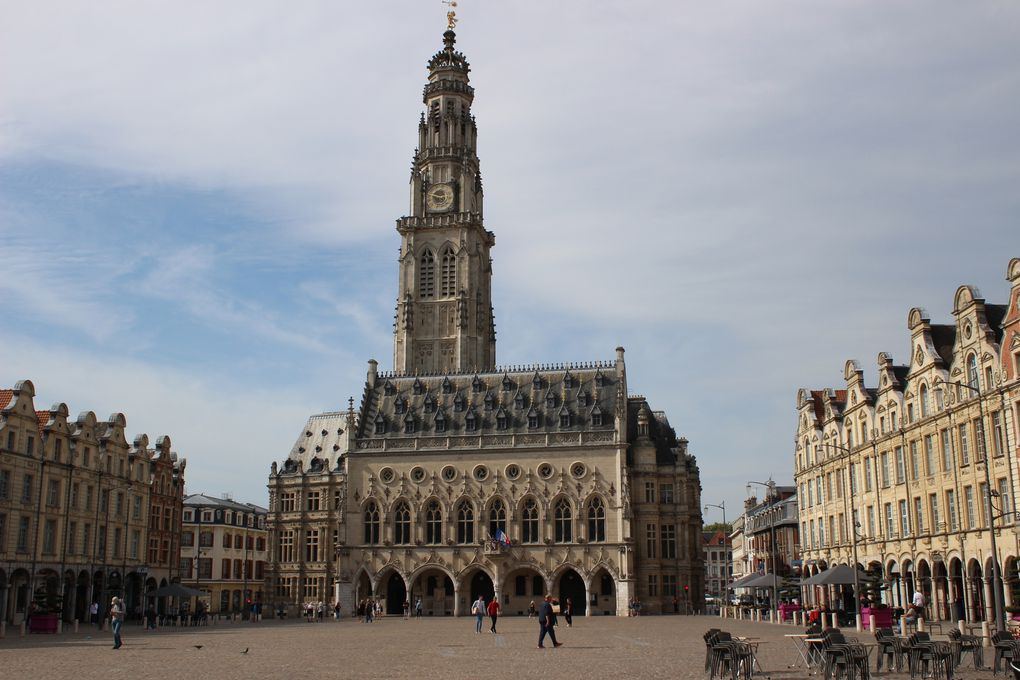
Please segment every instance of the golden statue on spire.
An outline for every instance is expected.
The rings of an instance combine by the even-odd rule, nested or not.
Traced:
[[[457,21],[455,9],[457,6],[456,0],[442,0],[443,4],[449,5],[450,9],[447,13],[448,30],[452,30],[456,28]]]

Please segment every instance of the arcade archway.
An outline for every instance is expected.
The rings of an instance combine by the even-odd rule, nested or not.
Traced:
[[[561,611],[566,607],[568,599],[573,609],[573,616],[585,616],[587,605],[586,589],[584,582],[580,575],[571,568],[563,570],[557,579],[558,583],[554,590],[558,594]]]

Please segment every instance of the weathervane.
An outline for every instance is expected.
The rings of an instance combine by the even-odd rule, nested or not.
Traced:
[[[456,28],[457,21],[455,9],[457,6],[456,0],[442,0],[443,4],[447,5],[451,8],[447,13],[448,30],[452,30]]]

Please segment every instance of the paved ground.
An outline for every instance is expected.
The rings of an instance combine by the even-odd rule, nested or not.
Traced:
[[[384,617],[369,625],[349,621],[309,624],[301,621],[225,624],[181,631],[144,632],[135,624],[125,628],[123,649],[112,651],[110,634],[94,632],[19,638],[16,631],[0,642],[0,677],[5,680],[78,679],[94,678],[113,679],[180,678],[187,680],[221,680],[295,677],[304,680],[323,678],[387,679],[391,678],[497,680],[519,680],[565,678],[573,680],[684,678],[705,678],[703,632],[713,626],[762,639],[759,656],[766,674],[777,680],[807,678],[803,669],[787,669],[795,653],[783,634],[797,631],[795,627],[719,619],[715,617],[648,616],[636,618],[593,617],[576,619],[573,627],[558,626],[561,649],[536,649],[538,625],[533,619],[510,617],[498,621],[499,635],[474,633],[474,618],[411,620]],[[991,680],[991,672],[963,669],[956,678]],[[898,680],[907,676],[884,674],[878,677]],[[865,632],[860,640],[871,640]]]

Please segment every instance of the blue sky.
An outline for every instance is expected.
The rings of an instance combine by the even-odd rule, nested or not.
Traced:
[[[500,364],[611,359],[616,345],[626,346],[631,390],[665,411],[699,458],[705,502],[725,501],[735,515],[748,480],[791,480],[796,389],[839,386],[845,359],[859,359],[870,381],[879,351],[907,359],[906,311],[918,305],[945,322],[958,284],[976,284],[993,303],[1006,300],[1005,264],[1020,253],[1020,70],[1020,6],[1010,2],[487,2],[464,0],[457,42],[472,64],[488,227],[495,232],[494,295]],[[32,378],[40,407],[63,400],[73,411],[125,412],[131,433],[168,434],[188,461],[188,491],[231,492],[239,499],[263,502],[269,464],[284,457],[309,413],[340,408],[361,389],[368,357],[390,367],[398,242],[393,220],[407,212],[407,181],[428,57],[441,46],[445,7],[437,1],[338,2],[80,3],[2,3],[0,39],[0,318],[0,385]]]

